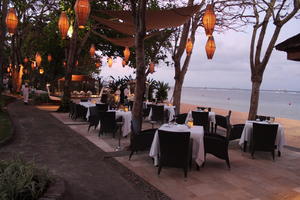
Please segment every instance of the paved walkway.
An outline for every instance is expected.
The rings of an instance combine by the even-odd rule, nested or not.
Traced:
[[[19,101],[8,105],[8,110],[14,122],[16,129],[16,133],[13,140],[8,144],[0,149],[0,159],[6,159],[11,158],[13,154],[18,154],[23,158],[27,160],[34,160],[35,163],[42,167],[48,168],[52,173],[63,178],[67,183],[65,199],[79,200],[128,199],[132,200],[136,199],[140,200],[147,199],[169,199],[165,195],[150,185],[113,159],[102,159],[105,153],[100,149],[81,136],[75,133],[65,125],[46,112],[29,105],[25,105]]]

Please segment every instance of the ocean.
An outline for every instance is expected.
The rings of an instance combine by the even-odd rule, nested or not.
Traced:
[[[230,89],[208,88],[184,87],[182,93],[182,102],[185,103],[224,109],[243,112],[248,112],[250,103],[251,90],[243,89]],[[291,119],[300,120],[300,91],[289,91],[261,90],[258,110],[258,114],[261,115],[273,116],[277,118],[286,118]],[[173,87],[169,92],[169,98],[173,92]]]

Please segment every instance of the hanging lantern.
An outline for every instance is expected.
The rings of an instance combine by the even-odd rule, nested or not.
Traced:
[[[113,59],[110,57],[109,56],[107,63],[108,61],[108,66],[111,67],[112,67],[113,63]]]
[[[25,62],[23,63],[27,63],[29,61],[27,57],[25,57],[23,61]]]
[[[39,67],[42,61],[42,58],[40,54],[39,53],[38,51],[35,56],[35,59],[38,67]]]
[[[66,14],[67,13],[63,11],[63,13],[62,11],[58,22],[58,26],[61,33],[62,39],[65,39],[67,35],[69,28],[69,22],[68,18]]]
[[[125,59],[123,59],[122,62],[122,66],[125,67],[126,65],[127,64]]]
[[[186,45],[186,51],[187,55],[190,55],[192,51],[193,47],[193,44],[190,38],[188,38]]]
[[[52,55],[50,54],[48,54],[47,58],[49,63],[52,61]]]
[[[102,67],[101,66],[101,64],[98,60],[95,64],[96,68]]]
[[[89,0],[76,0],[76,2],[74,8],[77,21],[78,25],[79,28],[83,28],[87,21],[90,13],[90,7]]]
[[[9,66],[7,69],[8,74],[9,73],[11,72],[11,68]]]
[[[40,68],[39,71],[40,74],[44,74],[44,69],[42,68]]]
[[[202,19],[202,22],[207,36],[211,36],[213,33],[216,22],[216,16],[213,9],[213,5],[212,4],[208,4],[206,8],[206,10]]]
[[[92,58],[93,57],[95,56],[96,48],[95,50],[95,46],[96,45],[92,44],[89,51]]]
[[[16,31],[18,23],[18,19],[16,15],[15,9],[14,8],[10,8],[6,17],[6,24],[9,34],[13,35]]]
[[[76,59],[75,66],[77,67],[79,65],[79,61],[77,60]]]
[[[70,38],[72,38],[73,32],[74,31],[72,23],[71,22],[71,26],[70,24],[67,34],[67,36]]]
[[[31,65],[32,71],[35,67],[35,63],[33,62],[32,61]]]
[[[63,64],[65,68],[67,64],[65,60],[63,63]]]
[[[124,56],[125,63],[126,62],[129,60],[130,55],[130,51],[128,47],[127,46],[123,52]]]
[[[151,74],[154,73],[155,67],[154,63],[152,61],[149,65],[149,71]]]
[[[208,40],[207,41],[205,49],[206,48],[207,57],[208,59],[212,59],[216,48],[213,36],[209,36]]]

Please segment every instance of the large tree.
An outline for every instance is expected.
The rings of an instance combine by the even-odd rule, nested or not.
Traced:
[[[251,73],[252,89],[251,96],[249,113],[248,118],[250,120],[254,120],[256,116],[258,108],[259,100],[260,87],[263,79],[263,75],[270,58],[276,42],[280,33],[280,32],[285,24],[296,15],[299,10],[299,0],[252,0],[250,8],[251,13],[248,13],[245,17],[249,22],[254,24],[253,27],[251,43],[250,48],[250,63]],[[267,33],[271,34],[271,38],[267,42]],[[262,50],[265,48],[265,51]]]

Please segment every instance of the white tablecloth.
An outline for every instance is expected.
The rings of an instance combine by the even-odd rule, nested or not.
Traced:
[[[122,133],[124,137],[128,135],[129,134],[131,130],[131,126],[132,114],[131,112],[126,112],[118,110],[116,110],[116,118],[122,117],[123,119]],[[97,105],[91,102],[80,102],[80,106],[81,105],[89,109],[87,110],[86,119],[88,119],[90,115],[90,109],[88,108],[96,106]],[[110,111],[112,111],[111,109]]]
[[[250,121],[246,121],[245,126],[242,133],[239,143],[242,147],[245,141],[250,142],[251,138],[251,135],[253,131],[253,122],[258,123],[268,123],[266,122],[262,122]],[[284,145],[286,144],[284,132],[284,128],[280,125],[282,124],[274,123],[279,125],[278,128],[277,135],[275,143],[277,145],[277,149],[280,151],[282,151]]]
[[[165,111],[168,110],[169,116],[169,122],[173,120],[175,115],[175,106],[172,106],[164,105],[164,109]],[[151,120],[152,112],[152,107],[150,110],[149,117],[148,115],[147,120]]]
[[[209,121],[213,123],[214,125],[216,123],[215,114],[215,112],[209,112]],[[192,116],[192,111],[189,111],[187,117],[186,118],[186,122],[187,124],[188,120],[192,120],[193,119]],[[202,112],[204,111],[200,111],[196,110],[198,111],[193,111],[196,112]]]
[[[193,138],[193,151],[192,156],[196,163],[200,166],[201,166],[204,161],[204,144],[203,139],[204,131],[202,126],[194,126],[191,128],[189,128],[185,125],[177,125],[171,124],[173,125],[163,124],[159,129],[161,130],[177,132],[190,132],[191,134],[191,138]],[[150,151],[149,156],[154,158],[154,164],[158,166],[158,156],[160,151],[158,131],[156,131],[152,144]]]

